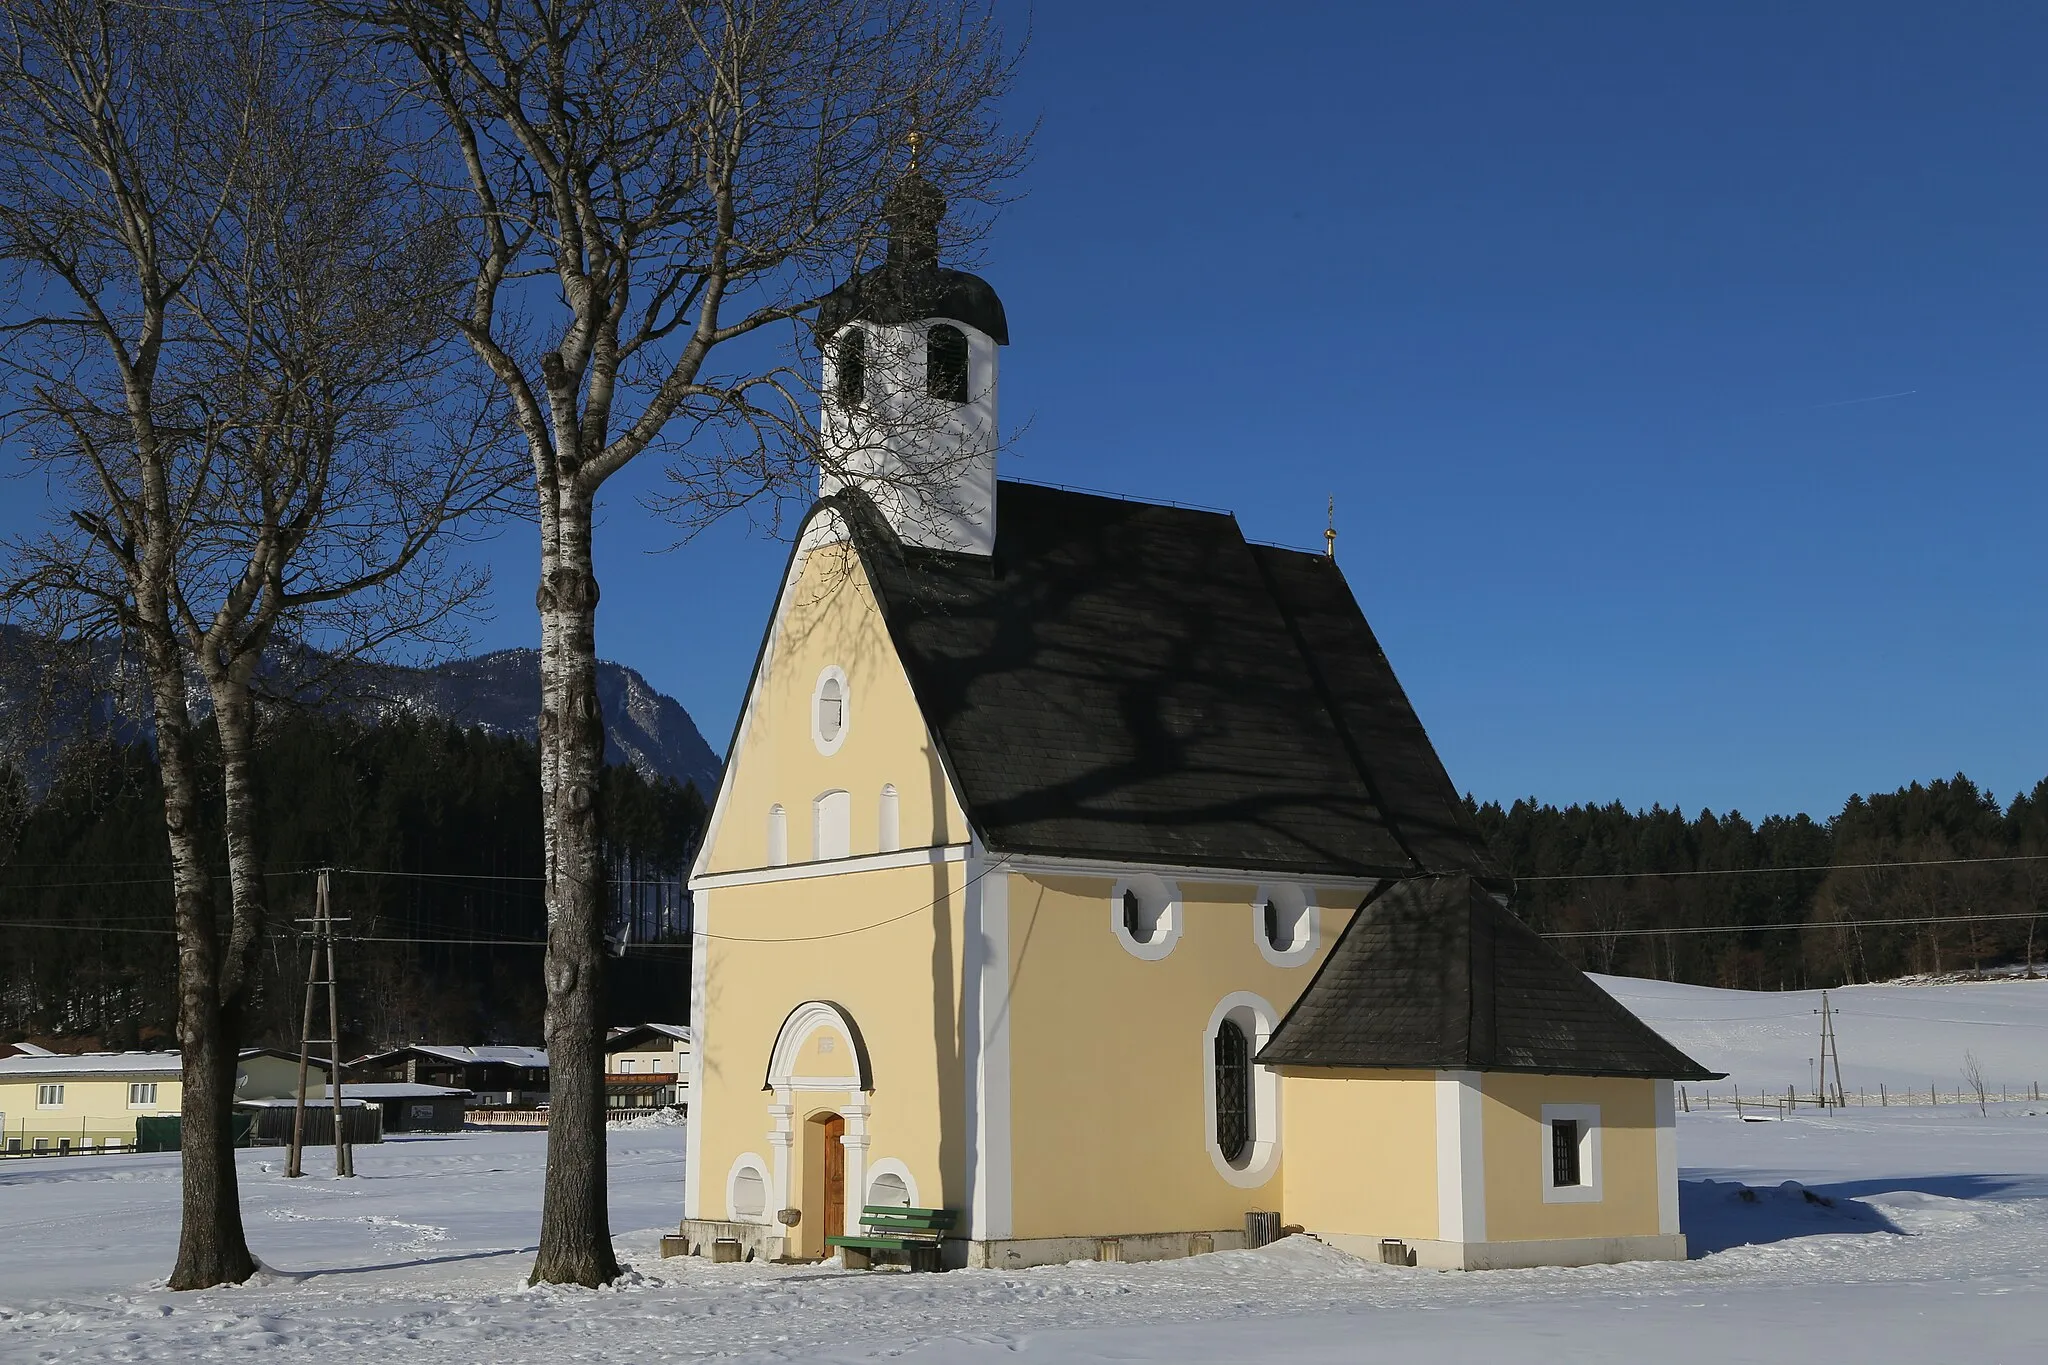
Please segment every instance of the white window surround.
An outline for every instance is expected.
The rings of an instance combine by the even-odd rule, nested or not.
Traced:
[[[917,1181],[905,1163],[895,1158],[885,1157],[870,1162],[867,1172],[867,1188],[863,1195],[863,1204],[872,1204],[880,1202],[873,1197],[876,1182],[885,1177],[891,1177],[901,1182],[906,1195],[904,1207],[924,1207],[919,1197]]]
[[[134,1082],[128,1086],[128,1107],[132,1109],[155,1108],[158,1098],[158,1086],[156,1082]]]
[[[1202,1036],[1200,1065],[1203,1082],[1204,1145],[1214,1168],[1229,1184],[1241,1188],[1256,1188],[1268,1182],[1278,1170],[1280,1151],[1280,1089],[1278,1075],[1270,1068],[1251,1063],[1251,1141],[1244,1155],[1234,1164],[1223,1157],[1216,1133],[1215,1040],[1226,1018],[1244,1031],[1253,1059],[1265,1047],[1278,1023],[1279,1015],[1264,998],[1248,991],[1227,994],[1213,1010]]]
[[[1143,960],[1156,961],[1168,956],[1183,931],[1183,912],[1180,891],[1175,883],[1150,873],[1127,875],[1114,882],[1108,904],[1111,932],[1126,951]],[[1143,912],[1153,923],[1150,937],[1142,940],[1133,936],[1126,925],[1124,899],[1126,891],[1136,894]]]
[[[726,1185],[726,1207],[729,1221],[763,1223],[771,1221],[773,1211],[770,1207],[771,1184],[768,1163],[756,1153],[746,1152],[737,1157],[730,1168]]]
[[[851,694],[845,673],[834,664],[822,670],[814,686],[810,709],[811,737],[820,754],[828,757],[838,753],[851,729]],[[839,697],[839,710],[836,734],[828,736],[822,724],[827,683],[836,683]]]
[[[1600,1106],[1584,1104],[1544,1104],[1541,1109],[1540,1140],[1538,1146],[1540,1186],[1545,1203],[1595,1203],[1602,1199]],[[1552,1124],[1558,1120],[1575,1121],[1578,1125],[1580,1184],[1558,1188],[1553,1183]]]
[[[1288,967],[1304,965],[1314,957],[1320,940],[1320,913],[1312,891],[1294,883],[1272,883],[1259,886],[1251,904],[1254,940],[1264,960],[1275,966]],[[1269,901],[1277,904],[1283,928],[1293,926],[1292,940],[1285,946],[1276,948],[1266,935],[1265,908]]]
[[[819,794],[813,801],[813,834],[812,857],[814,861],[840,860],[851,856],[851,798],[849,793],[841,788]]]
[[[60,1083],[38,1084],[36,1105],[37,1109],[61,1109],[64,1101],[65,1086]]]

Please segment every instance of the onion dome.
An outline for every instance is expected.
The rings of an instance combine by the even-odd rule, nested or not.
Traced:
[[[1005,312],[998,296],[988,282],[973,274],[943,266],[938,262],[939,229],[947,205],[942,193],[913,168],[884,201],[884,219],[888,226],[887,254],[881,265],[859,274],[824,297],[815,324],[821,340],[835,336],[845,325],[856,320],[892,325],[936,318],[959,322],[975,328],[1004,345],[1009,341]]]

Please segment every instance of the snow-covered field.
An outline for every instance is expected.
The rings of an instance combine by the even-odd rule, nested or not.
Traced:
[[[1105,1362],[1605,1361],[1718,1362],[1842,1357],[1865,1365],[1942,1360],[2035,1362],[2048,1357],[2048,1104],[2007,1103],[1981,1118],[1973,1106],[1867,1108],[1748,1124],[1723,1107],[1682,1116],[1683,1218],[1696,1258],[1686,1263],[1458,1275],[1364,1264],[1304,1239],[1177,1262],[916,1275],[659,1260],[655,1240],[680,1214],[682,1130],[670,1125],[612,1132],[612,1220],[629,1276],[604,1292],[524,1288],[538,1217],[543,1135],[486,1132],[408,1137],[358,1151],[358,1179],[283,1180],[276,1152],[242,1154],[250,1240],[271,1271],[247,1287],[180,1296],[156,1287],[176,1244],[176,1156],[120,1156],[0,1162],[0,1361],[317,1359],[330,1362],[660,1362],[721,1355],[748,1359]],[[2044,1014],[2027,1012],[2046,986],[1914,987],[1898,1034],[1936,1059],[1965,1050],[2041,1064]],[[1663,1014],[1734,1030],[1758,1062],[1794,1057],[1811,1017],[1791,1018],[1792,997],[1740,995],[1639,982],[1612,982],[1708,1063],[1739,1066]],[[2013,1008],[2015,1042],[1982,1021],[1977,994]],[[1770,1005],[1786,1031],[1775,1044],[1754,1028]]]
[[[1994,1096],[2003,1084],[2013,1096],[2029,1095],[2037,1082],[2048,1096],[2048,980],[1996,979],[1973,983],[1946,985],[1881,984],[1845,987],[1826,992],[1834,1012],[1844,1091],[1853,1096],[1861,1089],[1875,1103],[1881,1083],[1892,1093],[1937,1089],[1944,1099],[1964,1088],[1965,1055],[1975,1055]],[[1788,1083],[1808,1094],[1819,1044],[1821,992],[1745,992],[1596,974],[1594,980],[1710,1069],[1730,1073],[1729,1080],[1710,1087],[1721,1092],[1738,1083],[1746,1095],[1760,1090],[1782,1094]]]

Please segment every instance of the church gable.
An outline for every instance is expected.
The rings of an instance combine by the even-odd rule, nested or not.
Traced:
[[[967,824],[878,608],[866,568],[847,540],[835,536],[836,514],[828,509],[809,522],[785,580],[735,734],[698,872],[714,875],[958,843],[967,837]]]

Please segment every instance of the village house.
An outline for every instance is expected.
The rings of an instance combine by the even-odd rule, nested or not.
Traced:
[[[1150,1259],[1245,1245],[1248,1225],[1291,1224],[1360,1254],[1458,1269],[1681,1257],[1672,1082],[1707,1075],[1564,961],[1504,908],[1510,895],[1333,556],[1250,543],[1229,514],[997,480],[997,349],[1009,341],[1004,308],[986,282],[937,262],[937,192],[915,180],[891,202],[889,259],[831,296],[817,322],[826,350],[824,432],[846,461],[803,523],[766,630],[691,884],[696,903],[683,1250],[737,1240],[749,1256],[820,1256],[873,1205],[954,1210],[946,1263],[1014,1267],[1086,1257]]]
[[[691,1036],[685,1024],[649,1023],[612,1029],[605,1042],[607,1109],[632,1111],[679,1107],[686,1104]]]
[[[42,1048],[20,1047],[14,1056],[0,1057],[0,1149],[10,1153],[65,1152],[131,1147],[137,1142],[137,1119],[177,1117],[183,1096],[181,1055],[174,1051],[135,1051],[59,1054]],[[297,1054],[271,1048],[248,1048],[239,1053],[235,1097],[242,1100],[294,1094],[298,1063]],[[315,1060],[309,1068],[309,1083],[317,1089],[327,1083],[327,1065]]]
[[[550,1092],[547,1050],[523,1045],[433,1045],[418,1042],[348,1062],[344,1076],[344,1094],[365,1092],[348,1082],[356,1075],[367,1081],[389,1081],[471,1092],[476,1107],[526,1108],[546,1103]]]

